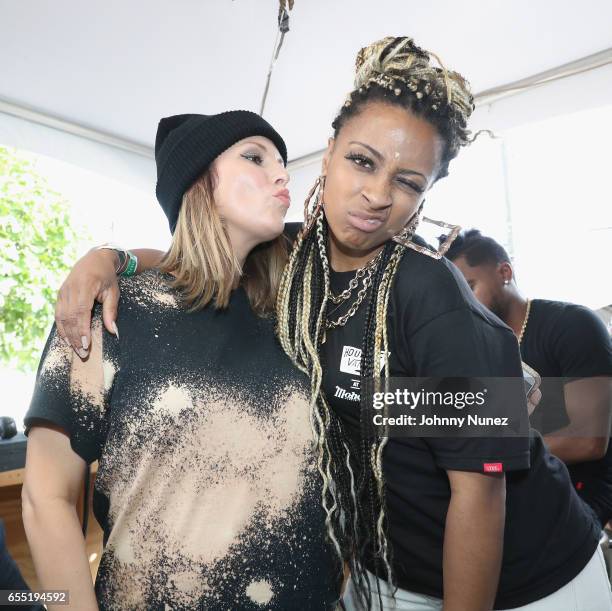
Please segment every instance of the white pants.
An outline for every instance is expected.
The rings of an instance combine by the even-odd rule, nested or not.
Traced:
[[[591,559],[581,572],[571,581],[553,594],[529,604],[507,611],[612,611],[612,594],[602,551],[599,546]],[[394,600],[387,582],[379,579],[383,610],[393,609],[415,611],[442,611],[442,603],[440,599],[400,589],[396,591]],[[358,603],[352,581],[349,579],[343,600],[346,611],[362,611],[363,606]],[[375,576],[368,572],[372,589],[373,609],[380,610]]]

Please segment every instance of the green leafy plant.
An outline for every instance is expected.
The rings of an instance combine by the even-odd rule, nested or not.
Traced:
[[[69,205],[60,194],[49,188],[45,178],[39,175],[31,162],[12,150],[0,146],[0,362],[23,371],[31,371],[36,367],[46,335],[52,322],[57,290],[75,258],[76,233],[71,225]]]

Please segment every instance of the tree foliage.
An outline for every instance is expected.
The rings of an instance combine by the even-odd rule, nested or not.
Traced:
[[[50,189],[44,177],[39,175],[32,163],[14,151],[0,147],[0,362],[23,371],[33,371],[38,361],[43,343],[52,322],[57,290],[75,258],[76,233],[71,225],[69,206],[60,194]]]

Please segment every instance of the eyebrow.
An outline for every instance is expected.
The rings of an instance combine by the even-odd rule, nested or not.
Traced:
[[[268,149],[263,145],[262,144],[255,141],[246,141],[242,144],[246,145],[248,144],[257,146],[258,147],[263,150],[263,151],[268,152]]]
[[[359,141],[352,141],[348,144],[354,144],[359,145],[365,148],[370,151],[370,153],[380,161],[384,161],[383,155],[375,149],[369,145]],[[416,175],[420,176],[427,181],[427,179],[425,175],[417,171],[408,169],[400,169],[398,173]]]

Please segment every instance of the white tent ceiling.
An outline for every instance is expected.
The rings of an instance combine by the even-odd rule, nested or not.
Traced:
[[[214,113],[231,107],[258,110],[276,35],[277,0],[142,0],[138,1],[112,0],[83,2],[74,0],[0,0],[0,99],[151,147],[159,117],[182,112]],[[467,75],[476,93],[541,72],[612,47],[612,3],[608,0],[537,0],[436,0],[425,2],[390,0],[296,0],[290,21],[290,29],[275,67],[265,115],[287,139],[291,159],[321,149],[329,133],[329,123],[351,85],[354,56],[359,47],[385,35],[411,34],[422,46],[436,51],[445,63]]]

